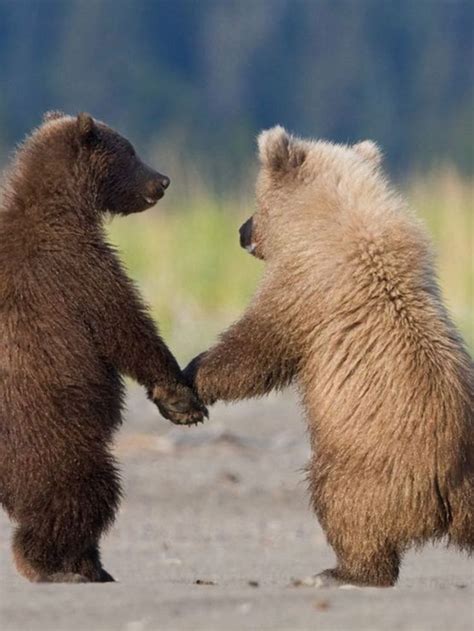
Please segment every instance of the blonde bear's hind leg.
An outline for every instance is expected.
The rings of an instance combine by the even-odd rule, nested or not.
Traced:
[[[329,569],[310,577],[294,581],[294,586],[305,586],[317,588],[343,587],[391,587],[395,585],[399,574],[400,556],[398,551],[388,546],[362,555],[354,551],[350,555],[345,551],[335,550],[338,557],[338,566],[333,569]]]

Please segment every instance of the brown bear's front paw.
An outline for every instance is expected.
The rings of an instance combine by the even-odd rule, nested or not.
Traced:
[[[204,418],[208,418],[208,413],[207,409],[198,398],[191,388],[183,384],[179,384],[174,391],[171,392],[162,386],[155,386],[149,394],[150,398],[157,406],[162,416],[174,423],[180,425],[192,425],[204,422]]]

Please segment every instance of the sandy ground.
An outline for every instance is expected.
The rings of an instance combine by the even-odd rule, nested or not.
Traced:
[[[160,418],[138,389],[130,392],[128,418],[117,438],[117,453],[122,464],[126,495],[115,526],[103,543],[104,566],[118,579],[116,584],[92,585],[29,585],[16,575],[10,562],[9,539],[11,528],[4,515],[0,515],[0,628],[4,631],[200,630],[285,629],[384,630],[388,629],[457,631],[474,629],[474,560],[436,546],[406,557],[398,586],[393,589],[316,590],[289,586],[293,577],[307,576],[332,565],[334,559],[321,530],[308,508],[303,469],[309,454],[302,417],[292,395],[227,407],[217,405],[208,424],[199,428],[176,428]]]

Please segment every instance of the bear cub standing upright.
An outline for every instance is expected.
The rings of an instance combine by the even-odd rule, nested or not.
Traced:
[[[241,244],[266,263],[260,288],[242,318],[223,334],[219,343],[193,361],[184,372],[205,403],[259,396],[297,380],[307,412],[313,454],[308,473],[314,509],[337,556],[337,567],[313,578],[314,585],[350,583],[358,585],[390,586],[396,582],[402,555],[410,546],[442,538],[471,553],[474,548],[474,367],[442,302],[433,267],[430,244],[421,226],[391,189],[380,169],[380,152],[369,140],[351,147],[297,139],[278,126],[258,138],[261,167],[257,185],[257,212],[241,228]]]
[[[0,501],[17,526],[12,543],[17,570],[31,581],[64,582],[109,581],[114,579],[102,568],[99,553],[99,537],[111,525],[120,499],[119,477],[109,446],[114,429],[120,424],[123,389],[121,374],[127,374],[145,387],[163,415],[177,424],[191,424],[201,421],[207,412],[184,381],[180,368],[159,334],[131,281],[127,277],[113,248],[106,243],[102,223],[104,212],[123,215],[151,208],[163,195],[170,180],[141,162],[130,143],[106,125],[82,113],[77,118],[50,112],[19,150],[6,181],[0,217]]]

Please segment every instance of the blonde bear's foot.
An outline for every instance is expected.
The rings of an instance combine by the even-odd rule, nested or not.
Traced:
[[[339,578],[335,575],[333,570],[326,570],[322,572],[311,576],[304,577],[300,579],[293,579],[290,586],[297,587],[309,587],[315,589],[335,588],[346,589],[357,589],[361,586]]]

